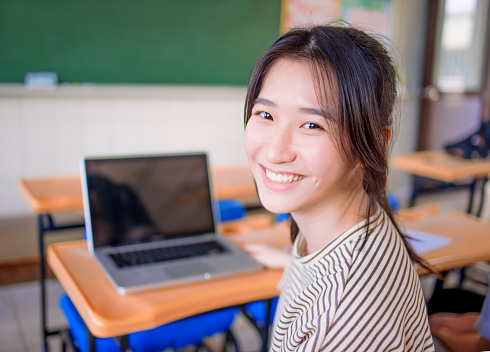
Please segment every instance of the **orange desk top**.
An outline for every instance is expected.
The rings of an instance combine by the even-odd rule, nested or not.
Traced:
[[[223,199],[247,197],[256,197],[256,192],[254,179],[249,166],[247,164],[242,166],[237,166],[217,168],[213,168],[211,171],[211,175],[213,179],[213,183],[215,186],[218,199]]]
[[[418,219],[401,221],[402,228],[410,229],[442,236],[451,239],[451,244],[426,253],[421,255],[436,269],[442,272],[450,269],[463,267],[473,264],[478,261],[490,261],[490,224],[472,215],[453,210],[447,213],[430,215]],[[418,269],[419,274],[425,274],[424,270]]]
[[[53,244],[48,249],[48,262],[94,336],[105,337],[123,335],[131,332],[148,329],[173,321],[208,311],[273,297],[279,295],[276,287],[282,274],[282,270],[272,269],[231,277],[132,294],[123,296],[119,295],[107,278],[93,256],[88,251],[86,241],[73,241]],[[256,232],[255,235],[263,239],[274,238],[274,244],[288,244],[287,226],[283,225],[276,225],[268,229]],[[246,236],[238,235],[237,242],[246,241]]]
[[[75,241],[52,244],[48,250],[48,260],[51,267],[77,308],[92,333],[99,337],[115,336],[155,327],[165,323],[214,309],[272,297],[278,294],[276,287],[282,274],[281,270],[267,270],[239,276],[134,294],[121,297],[108,280],[96,261],[88,251],[84,241]],[[425,259],[441,271],[471,264],[480,260],[490,261],[490,224],[485,223],[470,215],[454,211],[448,213],[423,215],[403,217],[403,227],[445,236],[452,239],[451,244],[424,254]],[[229,237],[237,243],[253,241],[282,246],[288,245],[289,241],[288,229],[286,225],[275,225],[268,229]],[[419,274],[425,274],[424,270],[419,270]]]
[[[47,214],[57,212],[81,210],[83,206],[80,177],[76,176],[71,176],[67,177],[58,177],[27,179],[19,179],[19,186],[22,193],[34,213],[39,214]]]
[[[487,176],[490,172],[490,160],[484,159],[465,159],[455,156],[450,155],[444,151],[439,150],[433,151],[421,151],[406,155],[396,155],[391,158],[391,166],[397,169],[405,171],[415,175],[426,177],[437,180],[452,183],[469,178],[478,178]]]
[[[22,193],[32,210],[36,214],[49,214],[59,212],[82,210],[83,206],[80,177],[76,176],[68,176],[66,177],[32,178],[20,179],[19,184]],[[256,193],[253,176],[247,165],[222,168],[216,168],[212,170],[211,175],[216,193],[218,199],[249,197],[256,197]]]

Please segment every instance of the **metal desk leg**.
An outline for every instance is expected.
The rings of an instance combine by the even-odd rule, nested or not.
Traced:
[[[482,182],[481,183],[481,196],[479,204],[477,209],[476,216],[480,217],[484,203],[485,193],[485,185],[488,180],[488,176],[483,178],[477,178],[472,181],[469,187],[470,191],[466,213],[472,214],[476,189],[478,188],[478,183]],[[419,195],[421,186],[425,178],[423,177],[414,175],[413,178],[412,192],[409,203],[410,207],[414,206],[416,199]]]
[[[125,351],[129,349],[129,335],[124,335],[120,336],[114,337],[114,339],[119,348],[123,351]]]
[[[272,299],[269,299],[265,300],[265,312],[264,323],[261,330],[262,340],[262,346],[261,351],[263,352],[267,352],[269,344],[269,335],[270,323],[271,307],[271,303]]]
[[[445,271],[440,273],[441,277],[442,278],[437,278],[437,279],[434,286],[433,293],[437,292],[443,289],[443,287],[444,281],[447,275],[447,271]]]
[[[41,299],[40,303],[41,305],[41,317],[42,339],[43,347],[45,352],[48,352],[47,338],[50,334],[47,329],[46,304],[46,292],[45,281],[46,277],[45,260],[44,247],[45,249],[44,240],[44,234],[49,227],[50,224],[52,224],[52,220],[51,216],[46,214],[38,215],[38,229],[39,235],[38,242],[39,246],[38,250],[39,254],[39,276],[40,283],[41,293],[40,291]]]
[[[95,338],[89,330],[88,327],[85,327],[86,332],[87,352],[94,352],[96,351]]]
[[[45,255],[44,248],[45,250],[44,236],[46,232],[71,229],[83,227],[86,225],[84,224],[79,224],[59,226],[55,225],[50,214],[40,214],[38,217],[38,243],[39,265],[40,298],[41,310],[41,327],[43,350],[46,352],[48,351],[47,338],[49,336],[60,334],[61,330],[56,330],[48,331],[47,326],[46,303],[46,291],[45,282],[46,278],[45,259]]]
[[[86,335],[87,351],[88,352],[95,352],[96,350],[96,340],[95,336],[91,333],[87,326],[85,326]],[[129,336],[127,335],[124,335],[120,336],[114,337],[114,339],[118,346],[122,351],[126,351],[129,350]]]
[[[409,203],[409,207],[413,207],[415,204],[416,199],[419,193],[421,185],[423,182],[423,178],[419,176],[414,175],[413,177],[412,192],[411,197]]]
[[[479,205],[476,216],[479,217],[480,217],[482,212],[485,200],[485,190],[486,184],[488,180],[488,177],[486,177],[482,179],[481,192],[480,204]]]
[[[488,177],[483,177],[485,178],[474,179],[470,186],[470,192],[469,203],[467,209],[467,213],[472,215],[474,202],[475,192],[478,186],[478,183],[480,183],[481,190],[480,194],[481,193],[478,207],[477,207],[475,215],[480,218],[483,207],[485,199],[485,187],[487,180],[488,182]]]
[[[466,212],[469,214],[473,213],[472,212],[474,200],[475,191],[477,182],[478,182],[478,179],[474,179],[471,184],[470,187],[470,193],[468,206]]]

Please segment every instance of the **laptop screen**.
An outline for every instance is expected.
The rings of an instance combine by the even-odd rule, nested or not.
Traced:
[[[112,246],[146,242],[215,232],[215,229],[206,154],[154,156],[115,158],[85,158],[86,181],[89,203],[91,227],[94,247]]]

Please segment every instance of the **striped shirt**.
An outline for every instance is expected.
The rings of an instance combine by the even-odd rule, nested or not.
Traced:
[[[365,220],[346,231],[323,249],[303,257],[298,256],[298,244],[302,242],[300,233],[293,246],[293,258],[279,285],[281,293],[274,323],[274,330],[270,347],[270,351],[357,351],[434,351],[433,342],[428,323],[424,299],[419,279],[399,234],[391,221],[382,209],[371,217],[370,229],[374,229],[363,246],[366,237]]]

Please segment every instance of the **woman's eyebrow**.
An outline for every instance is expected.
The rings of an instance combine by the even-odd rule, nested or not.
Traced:
[[[273,107],[277,107],[277,104],[269,100],[264,98],[258,97],[253,101],[253,105],[258,104],[260,104],[266,106]]]
[[[317,115],[323,117],[325,117],[324,113],[321,110],[313,108],[308,108],[304,107],[306,108],[300,108],[300,112],[307,114],[313,115]]]
[[[320,110],[315,108],[303,107],[299,109],[300,112],[305,114],[321,116],[322,117],[327,118],[324,113]],[[258,104],[259,104],[270,107],[277,107],[277,104],[265,98],[258,97],[253,101],[253,105]]]

